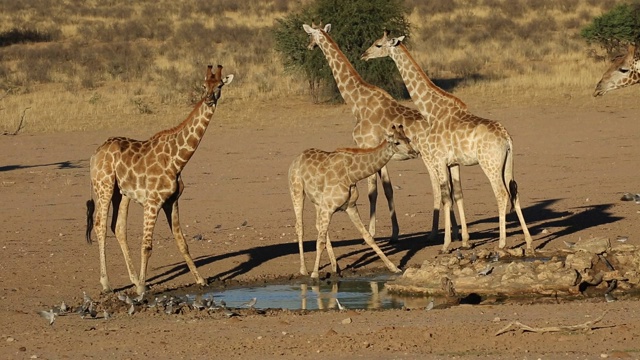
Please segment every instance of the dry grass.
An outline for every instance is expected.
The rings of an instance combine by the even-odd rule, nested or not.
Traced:
[[[26,116],[26,132],[70,131],[101,128],[133,128],[146,123],[155,128],[166,120],[173,122],[188,109],[198,91],[203,70],[207,64],[224,64],[226,73],[236,74],[235,82],[224,90],[225,106],[233,106],[241,111],[254,101],[285,101],[289,98],[306,96],[306,81],[285,74],[273,46],[270,30],[275,20],[298,8],[302,2],[289,0],[199,1],[81,1],[21,1],[0,0],[0,107],[0,132],[12,130],[17,124],[25,107],[32,107]],[[481,94],[516,102],[525,99],[553,99],[590,93],[606,65],[587,55],[587,45],[578,35],[580,28],[614,5],[616,1],[570,0],[454,0],[430,2],[407,0],[413,32],[410,44],[413,54],[432,77],[446,89],[457,94]]]

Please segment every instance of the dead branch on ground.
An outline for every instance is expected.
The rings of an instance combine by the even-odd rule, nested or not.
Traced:
[[[30,109],[32,107],[28,107],[24,109],[21,116],[20,121],[17,128],[14,132],[8,132],[6,131],[2,134],[5,135],[17,135],[24,127],[24,120],[26,113],[26,111]]]
[[[581,324],[566,326],[540,327],[539,328],[533,327],[523,324],[518,321],[511,322],[505,327],[496,332],[495,337],[505,333],[518,327],[523,331],[533,332],[537,333],[558,332],[563,331],[590,330],[594,330],[596,324],[602,320],[608,311],[604,311],[602,315],[594,320],[585,322]]]

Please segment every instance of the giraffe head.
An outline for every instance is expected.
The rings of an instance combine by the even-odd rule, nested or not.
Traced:
[[[384,57],[389,56],[393,48],[401,44],[405,37],[406,36],[402,36],[395,38],[390,38],[388,31],[385,30],[383,36],[377,40],[361,55],[361,59],[367,61],[371,59]]]
[[[312,27],[306,24],[303,24],[303,28],[306,33],[310,35],[310,41],[307,47],[309,50],[313,50],[318,44],[319,39],[324,36],[323,34],[329,33],[331,29],[331,24],[326,24],[323,29],[322,25],[316,25],[312,23]]]
[[[599,81],[593,94],[595,97],[603,95],[609,91],[629,86],[640,82],[640,49],[638,49],[633,45],[629,45],[628,50],[626,55],[621,55],[613,59],[612,63],[608,70],[604,73],[600,81]]]
[[[388,144],[390,144],[394,152],[392,159],[395,160],[405,160],[412,159],[416,158],[420,153],[414,149],[405,133],[402,125],[392,125],[391,132],[386,134],[386,140]]]
[[[234,75],[232,74],[222,77],[222,65],[218,65],[217,69],[214,74],[212,70],[214,65],[208,65],[205,77],[205,81],[203,85],[203,89],[204,93],[203,97],[206,104],[211,107],[216,106],[217,102],[221,95],[221,88],[226,84],[230,83],[233,79]]]

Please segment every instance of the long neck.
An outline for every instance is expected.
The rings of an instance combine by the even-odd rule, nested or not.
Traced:
[[[343,149],[344,152],[350,155],[350,162],[347,164],[350,182],[355,183],[376,173],[389,162],[395,153],[390,143],[384,140],[381,144],[374,148],[364,149]]]
[[[186,119],[178,125],[172,128],[159,132],[151,138],[156,138],[163,137],[165,141],[170,147],[170,154],[173,165],[177,172],[181,171],[195,152],[212,118],[215,111],[216,106],[208,106],[202,99]]]
[[[318,44],[325,56],[331,69],[341,95],[347,104],[351,106],[355,114],[360,105],[357,101],[364,97],[368,97],[373,91],[373,86],[365,82],[333,40],[328,34],[323,33],[318,42]]]
[[[453,108],[466,110],[466,104],[453,95],[443,90],[433,83],[413,58],[412,58],[404,44],[401,44],[390,49],[390,57],[394,60],[413,101],[423,116],[437,116],[441,111]]]

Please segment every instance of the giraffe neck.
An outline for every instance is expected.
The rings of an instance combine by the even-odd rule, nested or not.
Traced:
[[[346,165],[348,172],[349,179],[353,184],[376,173],[389,162],[395,153],[391,143],[384,141],[381,144],[374,148],[362,149],[358,148],[344,149],[337,150],[348,155],[348,160]]]
[[[452,94],[448,93],[435,85],[411,56],[403,43],[399,45],[391,48],[390,56],[394,61],[412,98],[418,109],[427,119],[430,116],[437,116],[442,110],[462,109],[466,110],[466,104]]]
[[[169,144],[169,150],[173,168],[179,173],[189,161],[191,157],[195,152],[212,118],[215,111],[215,106],[208,106],[202,99],[187,118],[177,126],[160,132],[153,136],[150,140],[157,139],[162,139],[165,144]],[[164,148],[159,151],[166,151]]]
[[[359,109],[364,106],[359,104],[360,99],[370,96],[373,91],[373,86],[364,81],[348,59],[329,35],[323,32],[323,36],[321,36],[318,45],[324,53],[332,72],[341,95],[347,104],[350,105],[354,113],[357,114]]]

